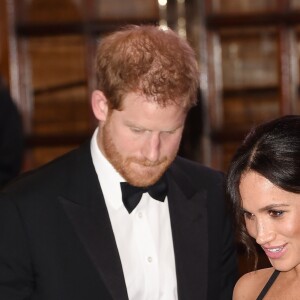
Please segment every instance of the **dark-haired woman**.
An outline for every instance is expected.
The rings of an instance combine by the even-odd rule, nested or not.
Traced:
[[[261,246],[268,257],[272,267],[251,272],[241,277],[234,288],[233,300],[250,299],[300,299],[300,169],[300,116],[285,116],[261,125],[251,131],[235,154],[228,171],[227,182],[227,189],[235,215],[238,236],[249,252],[253,252],[257,260],[254,242]]]

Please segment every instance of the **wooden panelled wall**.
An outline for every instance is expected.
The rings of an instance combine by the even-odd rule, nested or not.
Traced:
[[[8,40],[7,19],[7,18],[5,1],[0,1],[0,74],[2,75],[6,82],[9,82],[9,59]]]
[[[300,8],[300,0],[184,0],[184,11],[181,0],[168,0],[163,16],[170,27],[176,30],[179,24],[185,24],[188,39],[196,50],[200,66],[200,92],[201,104],[193,110],[189,116],[180,153],[188,157],[225,171],[234,151],[250,128],[259,123],[284,114],[300,112],[299,90]],[[159,23],[161,8],[156,0],[92,0],[5,0],[0,3],[1,70],[9,80],[12,94],[24,117],[24,126],[28,143],[25,169],[36,167],[73,148],[89,137],[95,126],[95,121],[91,113],[89,101],[90,94],[95,85],[93,69],[93,60],[97,40],[104,34],[129,23]]]
[[[229,163],[234,152],[248,131],[255,125],[282,115],[300,113],[299,82],[299,73],[300,41],[299,36],[300,14],[300,0],[262,0],[252,1],[248,0],[214,1],[206,0],[206,40],[208,56],[207,63],[207,101],[209,124],[210,158],[207,162],[212,166],[226,171]]]
[[[73,0],[34,0],[30,1],[16,0],[1,1],[1,11],[7,11],[6,26],[6,34],[9,54],[5,60],[9,71],[10,86],[12,95],[22,113],[27,145],[24,166],[24,170],[35,168],[76,147],[91,136],[96,124],[91,112],[89,100],[91,92],[95,87],[94,64],[94,55],[97,42],[103,35],[119,27],[129,23],[154,23],[158,21],[158,5],[156,1],[118,0],[105,1]]]

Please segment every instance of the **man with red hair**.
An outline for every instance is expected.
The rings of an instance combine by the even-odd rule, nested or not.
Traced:
[[[129,26],[103,38],[98,47],[96,60],[97,88],[91,95],[91,105],[99,124],[90,141],[74,151],[23,177],[3,192],[0,201],[0,298],[8,300],[18,299],[89,300],[177,300],[231,299],[236,273],[236,260],[231,227],[225,208],[222,174],[177,156],[187,113],[196,103],[199,73],[194,52],[185,40],[181,39],[171,30],[162,31],[158,26]]]

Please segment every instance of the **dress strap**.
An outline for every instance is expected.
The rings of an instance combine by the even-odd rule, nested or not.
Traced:
[[[256,300],[262,300],[269,290],[280,273],[280,271],[276,270],[275,270],[270,277],[268,281],[257,298]]]

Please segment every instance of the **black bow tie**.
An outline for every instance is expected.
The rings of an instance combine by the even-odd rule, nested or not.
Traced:
[[[159,201],[163,202],[167,194],[167,184],[165,179],[161,178],[158,182],[151,186],[147,187],[139,187],[133,186],[126,182],[121,182],[120,185],[121,183],[122,198],[124,205],[128,211],[128,213],[131,213],[138,204],[140,201],[143,193],[147,193],[148,192],[151,197]]]

